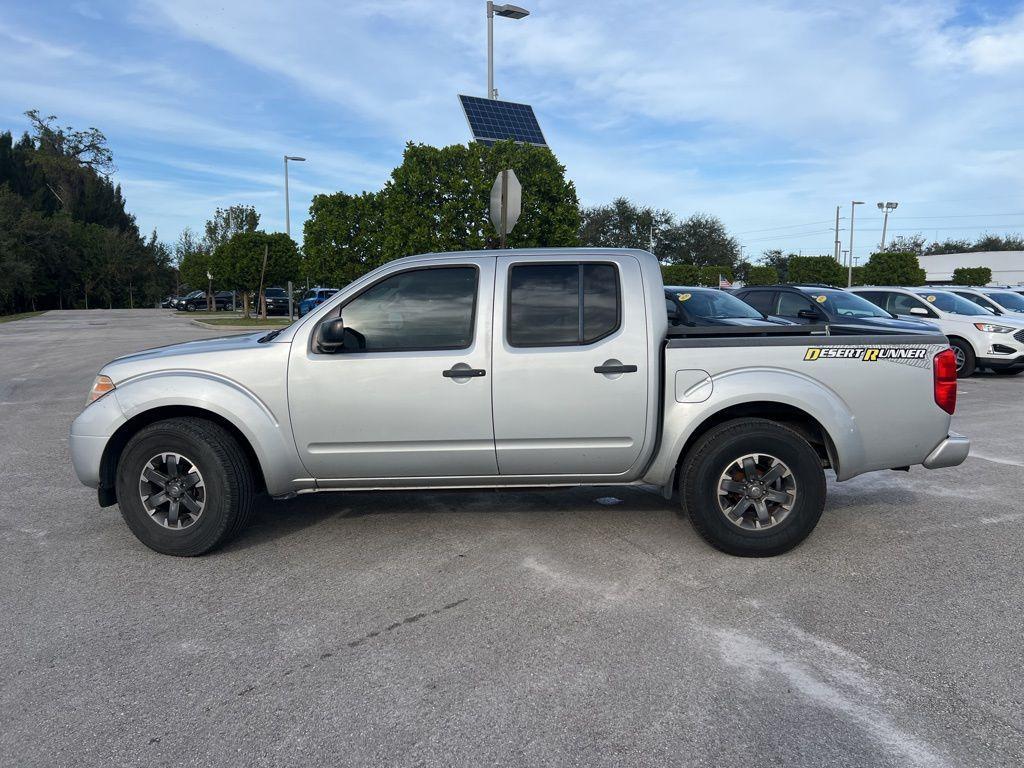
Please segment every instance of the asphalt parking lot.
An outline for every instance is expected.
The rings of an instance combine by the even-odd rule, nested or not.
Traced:
[[[514,766],[555,765],[1019,766],[1024,763],[1024,593],[1020,574],[1024,558],[1024,377],[980,375],[963,383],[953,428],[973,438],[973,456],[957,469],[877,473],[831,486],[826,511],[813,537],[792,553],[769,560],[734,559],[708,548],[667,501],[641,490],[328,494],[260,505],[253,525],[225,550],[199,559],[175,559],[153,553],[135,541],[115,508],[99,509],[94,492],[77,484],[69,461],[66,434],[99,367],[111,357],[150,346],[218,335],[166,310],[57,312],[0,326],[0,574],[0,764],[7,766],[248,765]]]

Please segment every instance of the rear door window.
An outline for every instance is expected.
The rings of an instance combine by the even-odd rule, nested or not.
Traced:
[[[814,308],[812,302],[805,297],[799,294],[791,292],[780,292],[779,297],[777,314],[781,316],[790,317],[797,317],[801,310],[811,310]]]
[[[776,314],[774,306],[774,299],[777,294],[773,291],[755,291],[744,294],[740,297],[744,302],[758,310],[764,315]]]
[[[510,345],[520,347],[579,345],[592,343],[615,332],[619,328],[621,311],[618,272],[614,264],[594,263],[559,263],[555,264],[522,264],[512,266],[509,272],[508,317],[507,339]]]

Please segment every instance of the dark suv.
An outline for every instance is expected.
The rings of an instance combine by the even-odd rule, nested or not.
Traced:
[[[285,289],[278,287],[265,288],[264,294],[266,298],[266,307],[268,315],[283,315],[287,316],[289,313],[289,298]]]
[[[911,333],[939,333],[938,327],[926,321],[900,319],[863,298],[840,288],[810,285],[748,286],[737,291],[735,295],[765,315],[775,316],[798,323],[811,324],[827,323],[838,328],[859,333],[870,333],[881,330]]]

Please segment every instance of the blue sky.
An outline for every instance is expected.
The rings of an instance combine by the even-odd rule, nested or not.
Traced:
[[[720,216],[752,257],[771,247],[830,254],[835,206],[843,202],[844,247],[850,198],[869,202],[858,210],[856,252],[863,257],[880,234],[879,199],[900,201],[889,230],[945,238],[1024,230],[1024,2],[698,2],[694,3],[521,0],[533,13],[523,21],[495,20],[497,86],[503,98],[533,103],[549,141],[587,205],[622,195],[684,215],[700,210]],[[199,230],[215,207],[242,201],[256,205],[267,229],[284,229],[282,154],[306,155],[308,162],[291,166],[292,233],[299,231],[313,194],[380,188],[409,140],[445,145],[469,139],[456,93],[485,94],[484,2],[188,0],[146,0],[135,3],[80,0],[73,2],[5,3],[0,18],[0,127],[24,131],[23,110],[37,108],[77,127],[96,125],[110,138],[125,195],[142,228],[172,242],[185,225]]]

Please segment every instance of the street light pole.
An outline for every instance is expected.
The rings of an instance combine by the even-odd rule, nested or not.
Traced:
[[[300,162],[306,161],[304,157],[284,155],[284,172],[285,194],[286,220],[286,232],[290,239],[290,214],[289,191],[288,160]]]
[[[886,237],[888,214],[899,206],[897,202],[878,202],[877,206],[879,210],[883,211],[884,215],[883,222],[883,227],[880,246],[880,250],[884,250]]]
[[[487,10],[487,63],[488,67],[487,80],[487,99],[497,99],[498,95],[494,86],[493,39],[493,19],[495,15],[513,19],[520,19],[529,15],[529,11],[521,7],[509,4],[502,4],[496,5],[492,0],[488,0],[486,4]]]
[[[838,263],[840,260],[840,250],[841,246],[839,236],[840,206],[836,205],[835,226],[834,249],[834,258]]]
[[[852,287],[852,273],[853,265],[854,243],[854,230],[855,206],[863,204],[863,201],[851,201],[851,212],[850,225],[849,248],[848,273],[848,287]]]

